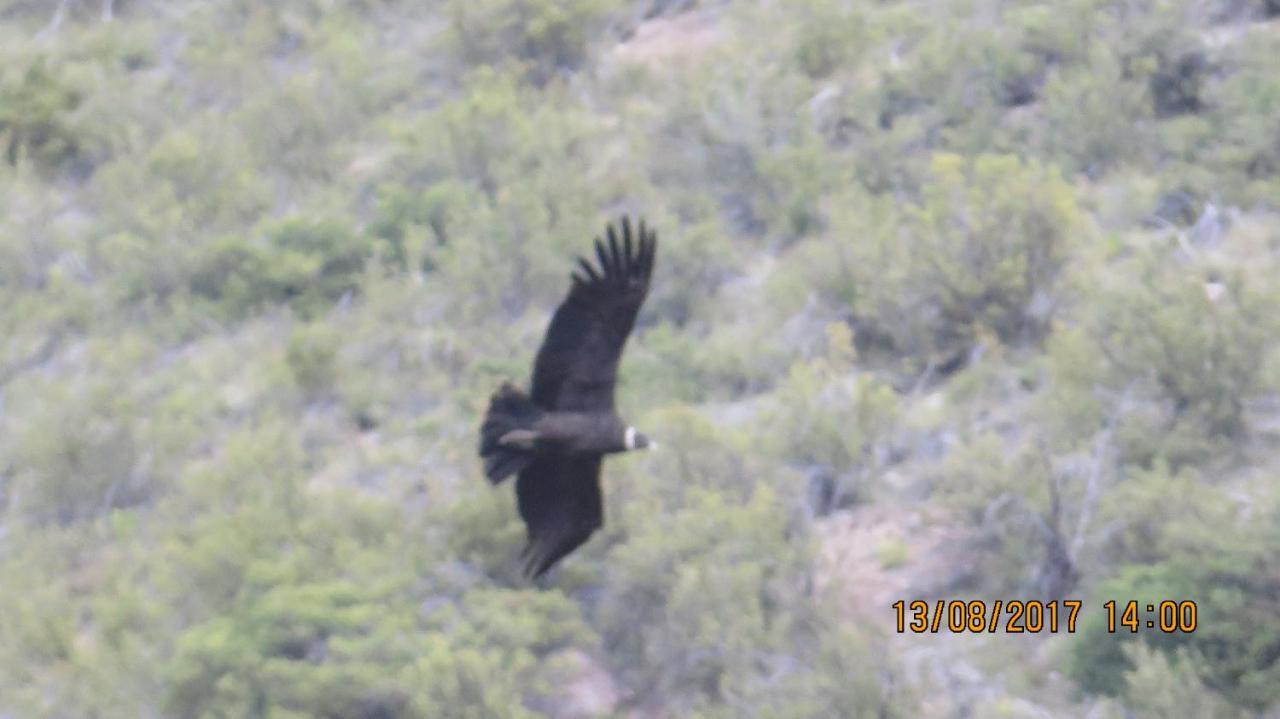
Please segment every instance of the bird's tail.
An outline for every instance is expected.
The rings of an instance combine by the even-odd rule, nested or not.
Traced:
[[[481,429],[480,455],[484,462],[485,474],[492,483],[497,484],[507,477],[520,471],[533,460],[533,444],[537,437],[532,427],[542,412],[528,396],[509,383],[504,383],[493,395]]]

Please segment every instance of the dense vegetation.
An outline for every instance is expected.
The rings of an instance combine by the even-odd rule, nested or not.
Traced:
[[[1280,710],[1280,5],[1273,0],[908,0],[904,2],[589,0],[0,1],[0,717],[1040,717],[1240,717]],[[606,528],[540,587],[519,581],[515,560],[523,535],[510,493],[485,486],[474,453],[479,412],[501,378],[522,380],[576,254],[612,216],[642,212],[662,238],[656,283],[624,362],[621,407],[664,448],[608,463]],[[896,636],[889,601],[913,598],[1084,598],[1086,611],[1074,636]],[[1106,634],[1103,600],[1196,599],[1201,629],[1189,636]]]

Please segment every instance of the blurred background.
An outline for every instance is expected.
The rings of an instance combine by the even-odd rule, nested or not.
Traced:
[[[743,0],[287,0],[0,0],[0,717],[322,717],[358,719],[425,717],[1279,717],[1280,702],[1280,5],[1274,0]],[[577,254],[621,212],[642,213],[661,238],[655,285],[623,362],[620,407],[664,448],[606,464],[606,526],[541,588],[519,580],[515,560],[524,539],[510,486],[488,487],[475,454],[480,410],[503,378],[523,382]],[[1084,600],[1074,634],[898,635],[892,601],[917,598]],[[1106,632],[1103,601],[1196,600],[1200,624],[1193,634]]]

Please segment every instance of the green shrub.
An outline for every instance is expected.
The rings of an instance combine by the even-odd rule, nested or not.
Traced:
[[[1122,430],[1129,457],[1139,462],[1163,455],[1176,464],[1219,451],[1224,442],[1245,430],[1244,402],[1262,389],[1260,358],[1273,343],[1277,306],[1271,293],[1243,276],[1225,278],[1225,295],[1215,300],[1206,295],[1205,280],[1177,263],[1157,261],[1148,256],[1140,259],[1135,270],[1140,281],[1127,280],[1120,286],[1106,289],[1099,299],[1095,330],[1100,348],[1113,367],[1109,384],[1118,391],[1129,385],[1137,398],[1150,397],[1162,403],[1155,414],[1130,413]]]
[[[996,132],[1005,108],[1029,105],[1040,97],[1048,58],[1025,49],[1002,29],[985,22],[975,22],[957,11],[948,23],[935,25],[916,18],[902,21],[903,27],[893,28],[893,32],[920,39],[897,44],[893,62],[878,70],[883,78],[875,96],[878,129],[902,136],[904,146],[927,152],[942,150],[971,153],[998,149]],[[901,162],[900,156],[888,161]]]
[[[168,670],[169,682],[168,710],[178,716],[196,717],[213,713],[247,713],[264,710],[276,703],[296,711],[306,709],[306,699],[300,696],[296,672],[288,672],[288,665],[324,656],[335,639],[340,641],[343,635],[367,629],[375,617],[365,592],[347,582],[324,585],[281,587],[262,596],[231,617],[220,617],[187,630],[175,640],[176,655]],[[355,677],[342,671],[330,673],[334,688],[352,694]],[[335,707],[342,716],[354,715]]]
[[[1179,716],[1212,717],[1216,719],[1232,719],[1246,715],[1233,706],[1203,680],[1203,661],[1196,654],[1186,651],[1166,653],[1135,643],[1127,643],[1124,648],[1132,668],[1126,675],[1125,705],[1136,719],[1166,719]]]
[[[69,84],[57,66],[44,57],[38,57],[24,67],[10,69],[0,75],[0,138],[8,164],[17,164],[20,158],[29,157],[39,166],[55,168],[75,158],[82,149],[80,134],[73,119],[73,113],[83,100],[82,93]]]
[[[298,76],[272,85],[273,91],[255,93],[231,119],[241,128],[254,156],[272,170],[286,172],[293,182],[327,178],[343,154],[344,130],[353,119],[354,108],[349,107],[346,96],[329,88],[313,76]]]
[[[1222,130],[1220,143],[1215,143],[1216,164],[1222,168],[1223,180],[1243,179],[1239,186],[1242,193],[1241,201],[1259,201],[1275,207],[1275,190],[1280,184],[1277,179],[1280,174],[1280,82],[1274,69],[1274,60],[1280,47],[1280,42],[1264,35],[1248,41],[1235,64],[1234,71],[1213,93],[1215,119]]]
[[[815,510],[820,514],[871,498],[871,481],[877,470],[886,439],[894,427],[898,411],[898,400],[892,389],[868,374],[854,372],[853,336],[846,324],[832,324],[827,327],[828,343],[825,356],[793,364],[787,378],[778,388],[776,409],[764,415],[759,432],[768,446],[789,464],[809,474],[811,481],[820,485]]]
[[[460,58],[466,65],[499,64],[508,58],[524,64],[534,82],[545,82],[558,72],[576,69],[586,55],[589,40],[596,36],[615,6],[613,0],[485,0],[481,2],[456,0],[448,5],[447,13]]]
[[[856,61],[867,40],[866,20],[861,10],[847,5],[829,0],[807,0],[787,6],[787,21],[794,26],[791,44],[795,59],[806,74],[816,78],[826,76]]]
[[[897,222],[872,208],[855,207],[835,215],[829,233],[850,246],[841,255],[848,272],[832,278],[853,283],[853,288],[828,290],[853,297],[853,313],[870,334],[914,371],[949,362],[959,354],[968,352],[981,334],[993,334],[1011,346],[1037,342],[1044,336],[1053,312],[1058,277],[1082,230],[1082,219],[1070,188],[1054,168],[1008,156],[980,156],[973,160],[945,153],[934,158],[918,204],[903,209]]]
[[[1131,600],[1139,603],[1140,617],[1145,623],[1145,605],[1165,600],[1197,602],[1197,629],[1191,634],[1167,634],[1142,628],[1135,635],[1122,627],[1114,636],[1107,633],[1103,610],[1085,620],[1073,644],[1069,672],[1087,691],[1126,695],[1141,687],[1142,674],[1133,675],[1135,654],[1126,646],[1139,642],[1165,651],[1175,664],[1185,659],[1206,685],[1214,688],[1240,707],[1257,711],[1274,703],[1280,690],[1280,614],[1275,555],[1276,536],[1274,511],[1245,528],[1248,539],[1241,545],[1239,533],[1229,542],[1221,540],[1163,563],[1128,569],[1096,590],[1094,606],[1114,598],[1121,607]]]
[[[805,133],[792,143],[767,153],[762,153],[757,161],[762,196],[753,204],[762,217],[770,218],[770,233],[785,245],[820,230],[822,225],[820,201],[829,187],[845,185],[847,181],[816,133]]]
[[[1080,569],[1072,545],[1081,514],[1090,511],[1086,477],[1056,473],[1050,455],[1035,445],[1007,440],[989,431],[968,439],[962,446],[948,455],[940,470],[939,494],[950,505],[962,511],[978,529],[980,569],[976,573],[990,591],[1022,593],[1049,600],[1065,597],[1080,578]]]
[[[467,188],[457,181],[445,180],[431,185],[418,194],[401,185],[385,185],[379,188],[378,217],[370,224],[369,233],[387,242],[387,257],[393,265],[402,269],[416,271],[428,271],[435,266],[432,256],[432,248],[450,243],[451,233],[456,231],[455,223],[467,202],[473,199]]]
[[[923,263],[919,292],[934,288],[938,312],[948,323],[962,325],[983,324],[1007,342],[1042,335],[1047,317],[1037,315],[1033,302],[1038,294],[1050,293],[1072,244],[1080,219],[1071,190],[1056,169],[1007,157],[982,156],[970,162],[954,156],[938,156],[933,163],[931,176],[924,188],[924,205],[909,218],[910,244]]]
[[[332,390],[336,372],[335,368],[337,352],[342,339],[338,332],[329,326],[321,324],[312,324],[296,328],[291,335],[286,350],[286,361],[295,382],[306,394],[313,395]]]
[[[846,717],[858,719],[901,719],[920,715],[921,709],[905,684],[896,678],[899,670],[863,629],[830,617],[818,616],[801,621],[813,621],[812,625],[800,629],[791,654],[783,661],[791,668],[769,676],[753,675],[731,677],[726,683],[727,699],[723,707],[713,706],[705,713],[709,716],[727,719],[745,714],[771,719]],[[877,666],[877,673],[867,671],[868,666]]]
[[[435,585],[446,592],[422,596],[409,595],[387,583],[363,584],[348,580],[309,582],[292,580],[263,588],[259,594],[242,598],[230,612],[189,628],[177,638],[174,659],[166,671],[167,710],[177,716],[252,712],[354,717],[528,717],[534,715],[521,704],[538,693],[555,667],[544,659],[567,646],[591,649],[596,639],[572,602],[556,592],[478,588],[451,593],[448,581]],[[553,698],[559,688],[547,687]]]
[[[627,682],[667,706],[679,707],[700,701],[723,701],[730,682],[759,671],[755,658],[787,647],[787,626],[781,613],[796,609],[804,564],[801,547],[785,538],[787,518],[773,493],[761,487],[743,504],[714,492],[691,490],[683,507],[673,512],[656,512],[633,528],[628,542],[611,553],[607,592],[597,623],[616,669]],[[622,520],[630,525],[642,516]]]
[[[100,210],[104,229],[138,236],[151,244],[153,253],[163,254],[166,260],[152,263],[166,266],[166,270],[181,265],[198,237],[203,244],[216,235],[243,232],[271,206],[270,189],[254,163],[254,155],[243,136],[227,127],[225,118],[208,115],[193,118],[160,134],[157,140],[134,152],[121,152],[98,167],[89,181],[86,196]]]
[[[1055,161],[1069,171],[1082,173],[1094,177],[1129,160],[1140,159],[1145,151],[1144,121],[1151,116],[1147,90],[1140,81],[1126,76],[1120,60],[1104,45],[1096,43],[1089,49],[1087,61],[1079,65],[1060,66],[1050,71],[1044,87],[1044,126],[1036,143]]]
[[[1152,114],[1159,118],[1200,112],[1204,107],[1206,81],[1212,69],[1201,36],[1188,21],[1188,11],[1172,3],[1153,7],[1130,32],[1116,38],[1116,47],[1127,77],[1147,84]]]
[[[373,251],[370,242],[343,220],[329,218],[315,219],[292,218],[267,225],[265,243],[257,243],[238,237],[225,237],[211,242],[196,255],[188,282],[193,295],[214,301],[227,316],[238,317],[272,304],[288,304],[305,316],[314,315],[341,298],[358,290],[365,264]]]
[[[1126,470],[1122,479],[1100,499],[1098,513],[1099,526],[1106,527],[1104,555],[1117,562],[1131,564],[1156,563],[1196,552],[1215,543],[1214,534],[1235,523],[1236,508],[1228,494],[1200,473],[1185,467],[1174,474],[1164,462],[1158,461],[1150,468],[1131,467]]]
[[[640,417],[636,421],[648,434],[661,444],[663,452],[644,457],[645,472],[655,478],[639,485],[622,487],[618,499],[667,511],[683,506],[689,501],[691,493],[714,491],[745,501],[756,486],[756,481],[747,481],[761,465],[756,457],[745,451],[748,440],[746,435],[714,421],[702,410],[685,405],[668,405]]]
[[[267,238],[273,255],[268,266],[269,281],[282,296],[304,311],[312,311],[359,289],[359,277],[372,251],[368,238],[352,228],[346,220],[335,218],[304,219],[290,218],[267,227]]]
[[[1166,564],[1149,567],[1130,567],[1117,578],[1102,584],[1095,593],[1097,601],[1089,602],[1094,611],[1081,615],[1078,634],[1073,640],[1067,666],[1068,673],[1085,691],[1110,695],[1121,695],[1126,685],[1126,675],[1133,667],[1129,645],[1151,637],[1148,641],[1168,651],[1177,644],[1170,636],[1154,632],[1135,634],[1118,624],[1116,633],[1109,632],[1107,615],[1102,603],[1113,600],[1117,603],[1117,622],[1128,601],[1137,602],[1142,610],[1149,603],[1156,604],[1167,599],[1181,601],[1187,598],[1200,599],[1190,579]],[[1206,619],[1202,612],[1199,618],[1202,623]]]
[[[17,515],[37,524],[65,524],[104,515],[114,508],[133,505],[148,499],[152,480],[147,465],[147,449],[141,441],[138,401],[113,383],[100,378],[95,381],[45,385],[39,387],[43,401],[27,415],[28,421],[0,445],[12,460],[13,493]]]

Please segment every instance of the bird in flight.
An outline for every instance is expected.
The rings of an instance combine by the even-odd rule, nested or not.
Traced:
[[[623,217],[616,231],[612,224],[606,228],[607,241],[594,240],[598,267],[579,257],[569,293],[553,316],[534,363],[531,392],[527,394],[506,382],[493,394],[480,431],[479,451],[487,478],[495,485],[515,473],[518,510],[527,528],[527,544],[520,557],[525,577],[535,579],[588,539],[604,522],[600,478],[603,456],[656,446],[615,412],[615,389],[620,356],[649,288],[656,250],[656,236],[641,220],[635,234],[628,218]]]

